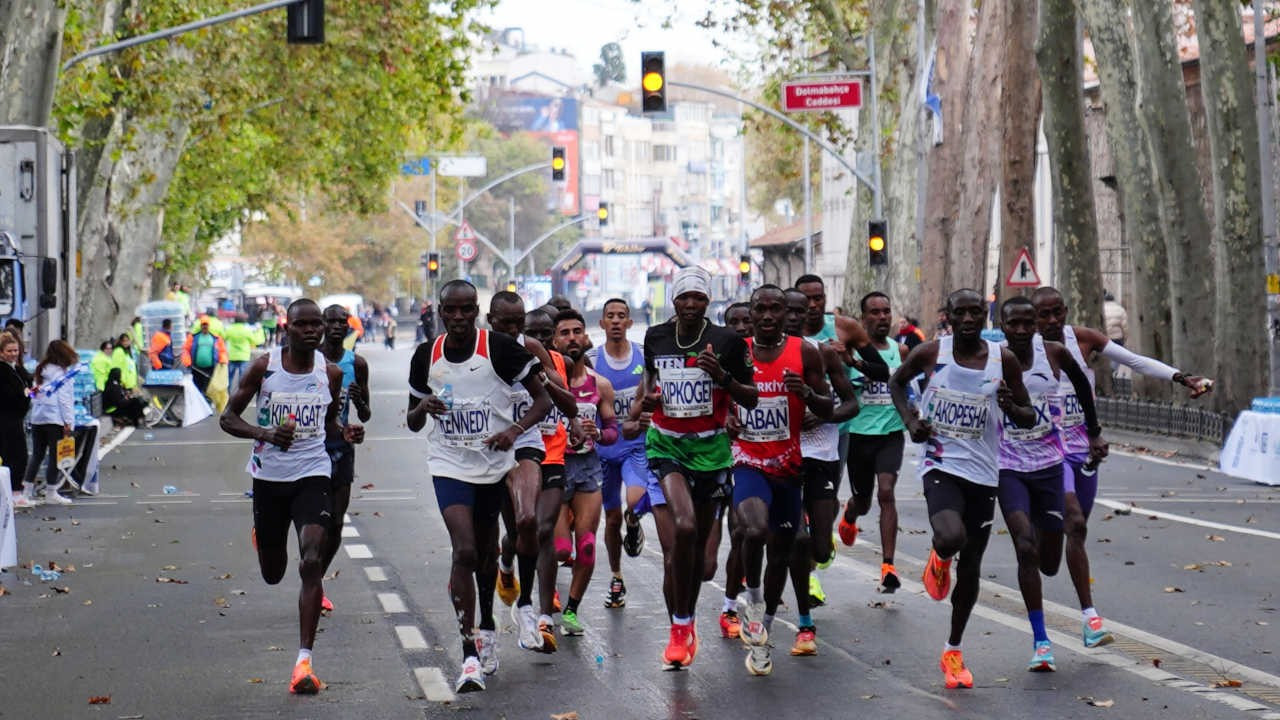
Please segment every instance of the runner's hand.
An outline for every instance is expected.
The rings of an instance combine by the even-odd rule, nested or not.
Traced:
[[[1095,465],[1103,460],[1109,453],[1109,443],[1100,435],[1089,439],[1089,462]]]
[[[912,441],[916,443],[921,443],[925,442],[931,438],[933,434],[932,426],[928,420],[923,420],[913,417],[907,424],[907,429]]]
[[[661,394],[659,389],[656,387],[651,391],[645,392],[641,401],[642,405],[642,427],[648,427],[648,420],[643,417],[647,414],[651,416],[653,412],[660,408],[662,404]]]
[[[997,390],[997,403],[999,407],[1003,412],[1008,413],[1015,407],[1012,392],[1007,386],[1002,378],[999,382]]]
[[[588,418],[578,418],[582,433],[585,437],[591,440],[598,440],[601,433],[594,421]]]
[[[822,425],[823,421],[810,411],[805,411],[802,423],[802,430],[809,431],[816,429]]]
[[[803,398],[807,398],[812,392],[802,376],[788,368],[784,370],[784,386],[787,391]]]
[[[576,417],[569,421],[568,429],[568,441],[570,446],[576,448],[580,448],[585,444],[586,434],[581,419]]]
[[[276,446],[283,451],[287,451],[293,442],[296,428],[296,424],[292,423],[285,423],[267,429],[262,438],[263,441]]]
[[[1212,392],[1214,383],[1211,379],[1200,376],[1183,376],[1183,384],[1190,389],[1190,398],[1194,399],[1206,394]]]
[[[725,372],[718,360],[711,343],[708,343],[702,352],[697,356],[696,365],[710,376],[713,381],[718,385],[723,383],[725,379]]]
[[[736,412],[730,411],[726,418],[726,431],[731,440],[739,437],[744,427]]]
[[[448,406],[438,397],[434,395],[428,395],[421,400],[417,408],[434,416],[446,415],[449,411]]]
[[[647,430],[651,424],[653,412],[642,412],[636,422],[639,427],[642,431]]]
[[[363,425],[356,423],[350,423],[342,427],[342,434],[344,441],[354,444],[359,444],[363,442],[365,435],[365,431]]]
[[[499,452],[503,452],[510,449],[521,432],[518,426],[512,425],[505,430],[491,436],[484,441],[485,445],[491,449]]]

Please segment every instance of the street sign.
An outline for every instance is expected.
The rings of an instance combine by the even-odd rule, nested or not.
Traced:
[[[456,255],[460,262],[471,262],[478,256],[478,247],[476,243],[477,237],[474,231],[469,224],[464,220],[459,227],[454,237],[456,245]]]
[[[431,172],[431,161],[429,157],[424,157],[406,159],[401,166],[401,174],[406,175],[429,175]]]
[[[437,159],[439,175],[449,177],[482,177],[487,175],[487,160],[485,156],[474,155],[467,156],[441,157]]]
[[[783,110],[790,111],[826,111],[839,109],[860,107],[862,100],[862,85],[858,79],[846,80],[816,81],[796,81],[783,83]]]
[[[1007,287],[1039,287],[1042,283],[1032,261],[1028,249],[1024,247],[1015,262],[1006,281]]]

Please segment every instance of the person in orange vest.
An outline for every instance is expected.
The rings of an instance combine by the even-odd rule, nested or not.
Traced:
[[[148,356],[150,357],[152,369],[169,369],[174,367],[175,363],[172,336],[172,320],[166,317],[162,322],[161,329],[155,332],[151,337],[148,350]]]
[[[209,327],[210,323],[208,317],[201,318],[200,331],[188,335],[185,341],[182,356],[182,365],[192,369],[192,379],[201,393],[205,393],[217,365],[228,363],[228,355],[223,339],[211,333]]]

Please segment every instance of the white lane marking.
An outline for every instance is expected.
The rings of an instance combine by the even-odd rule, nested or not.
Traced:
[[[385,613],[403,613],[407,612],[407,608],[403,600],[399,594],[395,593],[379,593],[377,597]]]
[[[341,537],[346,538],[351,538],[360,537],[359,531],[353,525],[344,525],[341,532]]]
[[[1222,523],[1213,522],[1138,506],[1098,498],[1095,503],[1114,510],[1121,509],[1131,510],[1150,516],[1205,528],[1221,530],[1276,540],[1280,540],[1280,533]]]
[[[402,647],[407,650],[420,649],[426,649],[428,646],[423,635],[417,626],[407,625],[401,625],[394,628],[396,634]]]
[[[1240,506],[1267,504],[1280,504],[1280,499],[1236,498],[1210,497],[1157,497],[1130,495],[1111,496],[1108,492],[1109,498],[1119,502],[1126,502],[1131,500],[1140,502],[1157,503],[1173,503],[1226,504]]]
[[[132,435],[135,430],[133,427],[125,427],[118,432],[107,445],[100,447],[98,454],[98,459],[100,463],[104,457],[121,444]]]
[[[161,504],[191,504],[195,501],[189,500],[138,500],[136,504],[148,505]]]
[[[361,504],[384,502],[406,502],[418,500],[418,498],[412,496],[394,497],[368,497],[360,496],[359,500]]]
[[[414,490],[411,488],[373,488],[365,489],[361,488],[361,493],[365,495],[377,494],[400,493],[408,493]]]
[[[1109,452],[1114,455],[1121,455],[1132,459],[1152,462],[1165,465],[1189,469],[1202,470],[1206,470],[1220,473],[1217,467],[1203,461],[1197,462],[1193,462],[1169,459],[1154,456],[1147,454],[1112,448]]]
[[[116,501],[107,501],[99,500],[95,497],[90,497],[88,498],[78,498],[73,502],[77,506],[82,506],[115,505],[120,504]]]
[[[370,582],[384,582],[388,580],[384,567],[374,566],[367,566],[363,568],[365,573]]]
[[[150,493],[144,496],[150,498],[169,498],[175,495],[179,495],[187,497],[201,497],[200,493],[184,491],[173,493],[160,493],[156,494]]]
[[[348,524],[352,522],[352,517],[348,514],[344,513],[343,520],[344,524]]]
[[[228,504],[249,504],[253,502],[251,498],[227,498],[225,499],[210,499],[209,503]]]
[[[442,671],[435,667],[414,668],[414,675],[427,701],[450,703],[456,699]]]
[[[349,544],[343,546],[347,554],[350,559],[370,559],[374,556],[368,546],[363,544]]]

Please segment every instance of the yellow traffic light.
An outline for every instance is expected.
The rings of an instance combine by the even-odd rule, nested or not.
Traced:
[[[878,236],[874,236],[869,238],[868,244],[871,251],[878,252],[883,251],[885,247],[885,243],[884,238]]]
[[[506,286],[506,290],[513,293],[517,291],[517,286],[515,282],[508,282]]]
[[[739,265],[739,270],[742,275],[749,275],[751,270],[750,261],[742,260]]]
[[[644,75],[642,81],[642,86],[646,92],[657,93],[663,88],[664,82],[663,74],[656,72],[649,72]]]
[[[601,220],[607,220],[608,216],[608,211],[606,207],[600,207],[597,212],[598,218]]]

